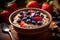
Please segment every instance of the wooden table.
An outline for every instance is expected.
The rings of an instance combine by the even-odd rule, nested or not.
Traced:
[[[52,37],[52,36],[48,39],[49,38],[45,39],[39,37],[40,35],[38,37],[34,36],[35,37],[29,37],[23,36],[19,34],[17,34],[17,33],[14,29],[12,25],[10,25],[10,28],[13,35],[16,40],[60,40],[60,38],[54,37]],[[0,25],[0,40],[11,40],[11,39],[8,33],[3,33]],[[44,34],[44,35],[41,36],[48,37],[46,35],[48,34]]]

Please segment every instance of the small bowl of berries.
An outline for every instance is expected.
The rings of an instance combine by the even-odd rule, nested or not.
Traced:
[[[39,34],[43,35],[43,34],[47,33],[46,37],[48,35],[49,37],[49,31],[50,33],[49,26],[49,25],[52,20],[52,18],[49,12],[46,11],[38,8],[23,8],[21,9],[20,9],[12,13],[9,17],[9,21],[13,26],[15,30],[19,33],[27,36],[28,35],[29,36],[30,34],[30,36]]]

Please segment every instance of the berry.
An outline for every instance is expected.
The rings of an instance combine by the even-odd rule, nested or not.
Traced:
[[[35,19],[33,20],[38,21],[42,21],[42,17],[38,16],[33,18]]]
[[[20,19],[24,18],[22,17],[24,16],[20,16]]]
[[[7,11],[8,9],[10,13],[11,13],[17,10],[18,9],[17,4],[13,2],[13,3],[8,4],[7,9]]]
[[[40,11],[35,12],[39,14],[40,14]]]
[[[60,26],[60,21],[59,22],[58,20],[57,25]]]
[[[54,28],[53,32],[58,33],[58,29],[56,28]]]
[[[58,16],[57,19],[60,20],[60,16]]]
[[[32,21],[32,25],[33,23],[35,26],[36,22],[37,21]]]
[[[22,16],[25,17],[26,15],[27,14],[23,13]]]
[[[20,22],[20,27],[23,27],[25,22],[23,21]]]
[[[41,14],[37,13],[34,15],[38,16]]]
[[[54,12],[50,15],[54,16],[57,16],[56,12]]]
[[[48,2],[44,2],[42,5],[41,9],[48,11],[50,13],[54,12],[53,11],[53,9]]]
[[[42,18],[45,18],[43,17],[45,16],[41,15]]]
[[[33,16],[30,16],[30,19],[33,20],[34,19]]]
[[[30,17],[30,15],[26,16],[27,18],[28,20]]]
[[[5,19],[3,18],[9,17],[9,13],[10,14],[8,10],[4,10],[0,13],[2,14],[0,15],[3,20]]]
[[[37,24],[40,25],[43,23],[41,21],[37,21]]]
[[[30,15],[30,12],[26,12],[27,15]]]
[[[37,1],[31,1],[25,6],[28,7],[33,7],[38,8],[39,6]]]
[[[9,18],[7,16],[5,19],[4,17],[4,22],[8,24],[11,24],[9,22]]]
[[[26,22],[27,23],[31,23],[31,19],[27,19]]]
[[[56,20],[56,16],[51,17],[54,19],[52,20]]]
[[[23,13],[23,11],[20,11],[20,15],[24,14]]]
[[[17,21],[18,23],[21,22],[21,19],[18,19]]]

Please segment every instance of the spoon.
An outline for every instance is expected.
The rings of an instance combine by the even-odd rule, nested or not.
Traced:
[[[2,23],[1,27],[2,25],[2,31],[8,33],[9,33],[10,36],[12,40],[16,40],[15,39],[12,34],[10,29],[9,28],[8,24],[4,23]]]

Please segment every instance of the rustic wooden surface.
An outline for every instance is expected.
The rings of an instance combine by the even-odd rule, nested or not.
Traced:
[[[29,37],[23,36],[17,33],[14,29],[12,25],[10,25],[10,29],[13,35],[16,40],[60,40],[60,38],[54,37],[52,37],[52,36],[48,38],[47,33],[44,32],[43,34],[45,35],[42,35],[43,38],[40,37],[40,35],[32,37]],[[0,40],[11,40],[11,39],[8,33],[6,33],[2,32],[1,25],[0,27]],[[46,38],[48,39],[43,39]],[[50,32],[49,31],[49,33],[50,33]]]

